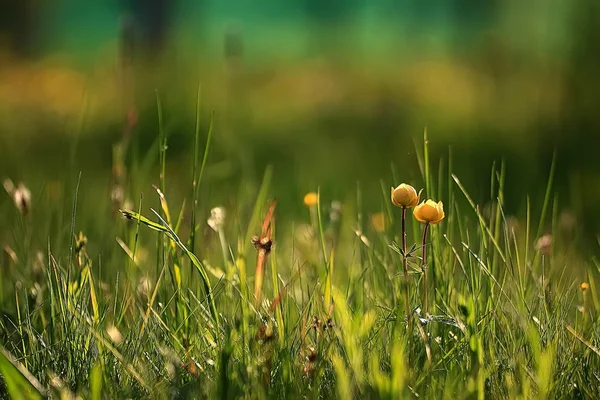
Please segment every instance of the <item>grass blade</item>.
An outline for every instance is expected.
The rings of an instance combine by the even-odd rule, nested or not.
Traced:
[[[2,347],[0,347],[0,374],[3,379],[9,394],[12,399],[21,400],[35,400],[43,398],[44,389],[38,380],[19,362],[7,351]]]

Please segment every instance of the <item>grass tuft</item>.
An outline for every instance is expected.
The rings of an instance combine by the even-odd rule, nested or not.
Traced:
[[[217,175],[209,174],[214,115],[210,120],[203,155],[200,159],[200,91],[198,87],[190,187],[182,191],[166,180],[177,173],[178,162],[167,170],[167,140],[160,97],[156,95],[160,136],[147,155],[119,158],[131,175],[120,174],[119,184],[148,188],[157,178],[156,196],[148,199],[123,186],[140,203],[119,206],[121,219],[97,206],[88,213],[85,180],[80,172],[72,205],[70,226],[52,227],[55,211],[32,207],[36,220],[15,210],[2,228],[16,232],[4,252],[0,299],[0,396],[25,399],[49,397],[72,398],[343,398],[600,398],[600,354],[598,282],[600,263],[580,248],[578,234],[564,231],[559,219],[562,204],[553,190],[558,155],[553,158],[542,204],[534,203],[536,193],[522,195],[523,211],[507,207],[512,178],[504,161],[492,164],[489,198],[482,205],[455,172],[452,152],[437,160],[426,131],[416,146],[415,172],[420,169],[422,180],[408,183],[425,190],[425,197],[444,202],[445,218],[422,224],[414,220],[412,209],[392,207],[387,187],[410,178],[410,174],[393,169],[395,183],[373,178],[382,191],[364,192],[360,183],[341,203],[320,188],[304,199],[311,214],[295,214],[287,196],[271,202],[276,170],[267,166],[261,184],[243,183],[240,195],[223,204]],[[211,208],[212,196],[225,206]],[[211,214],[206,225],[200,217]]]

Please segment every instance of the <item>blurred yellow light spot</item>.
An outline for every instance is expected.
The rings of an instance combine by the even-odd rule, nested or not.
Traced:
[[[371,215],[371,224],[376,232],[381,233],[379,232],[384,232],[386,228],[386,223],[385,216],[383,212],[378,212]]]
[[[318,203],[318,194],[314,192],[308,192],[304,197],[304,204],[308,207],[312,207],[317,205]]]

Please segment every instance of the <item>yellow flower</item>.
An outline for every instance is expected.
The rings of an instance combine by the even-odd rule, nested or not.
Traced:
[[[580,287],[582,291],[585,291],[589,289],[589,284],[586,282],[582,282],[584,283],[581,283]]]
[[[396,187],[391,189],[391,200],[394,205],[400,207],[404,207],[408,208],[415,207],[419,203],[420,197],[421,192],[417,193],[414,187],[403,183]]]
[[[308,207],[316,206],[318,202],[318,197],[317,193],[313,192],[308,192],[304,197],[304,204]]]
[[[427,200],[415,207],[413,213],[416,219],[420,222],[435,224],[440,223],[445,216],[443,208],[443,204],[441,201],[436,203],[435,201],[431,200]]]

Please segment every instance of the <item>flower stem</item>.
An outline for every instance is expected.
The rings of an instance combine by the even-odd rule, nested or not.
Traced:
[[[422,245],[422,261],[423,283],[423,310],[425,318],[428,316],[428,293],[427,276],[426,253],[427,255],[426,246],[426,242],[429,225],[429,222],[427,222],[424,229]]]
[[[402,240],[403,262],[403,266],[405,289],[405,305],[408,328],[409,345],[411,348],[411,354],[412,352],[412,347],[410,344],[412,336],[412,318],[410,308],[410,301],[408,269],[406,237],[406,207],[402,207]],[[408,361],[411,362],[412,360],[412,355]]]

